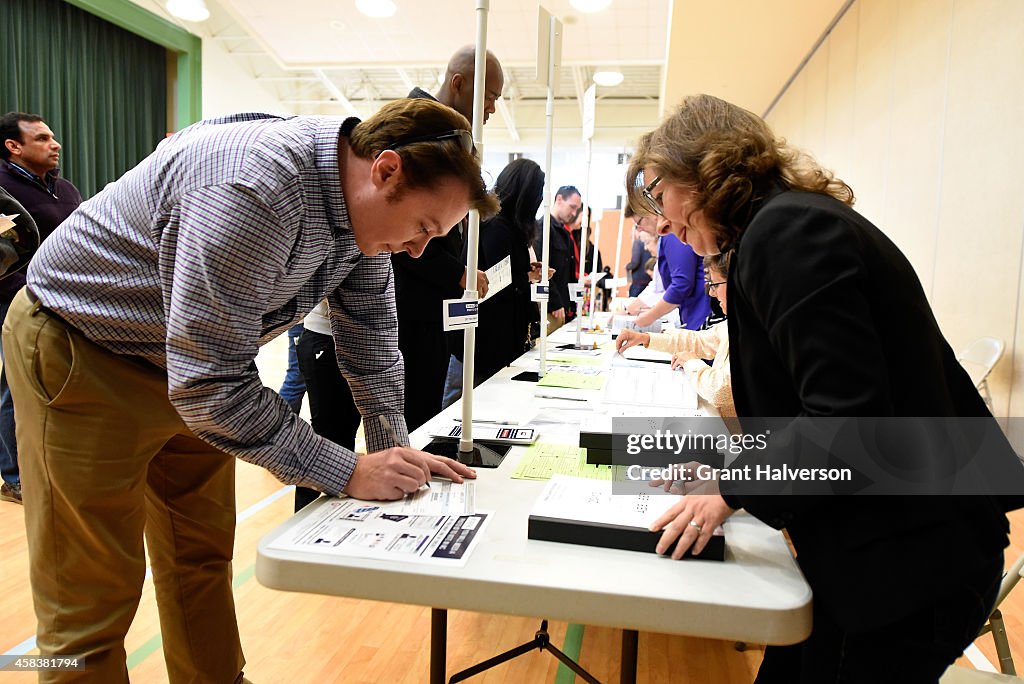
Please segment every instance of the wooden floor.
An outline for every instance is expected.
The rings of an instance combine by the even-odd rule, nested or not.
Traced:
[[[237,511],[252,513],[238,523],[234,568],[236,604],[240,629],[247,660],[246,677],[256,684],[344,682],[348,684],[427,682],[429,651],[430,612],[428,608],[277,592],[261,586],[253,576],[257,541],[292,514],[293,495],[264,470],[238,462]],[[751,683],[762,656],[756,644],[741,653],[729,642],[644,633],[640,635],[638,681],[652,684],[666,682]],[[31,642],[35,629],[28,578],[22,507],[0,501],[0,652],[13,652]],[[532,638],[540,620],[452,611],[449,615],[449,674]],[[132,681],[147,683],[167,682],[152,584],[147,581],[143,599],[126,643]],[[585,626],[579,662],[602,682],[617,682],[620,630]],[[484,683],[524,683],[555,682],[558,675],[557,661],[549,655],[535,652],[469,681]],[[1024,670],[1024,585],[1004,603],[1004,614],[1016,663]],[[258,362],[266,384],[277,388],[283,375],[287,344],[279,339],[263,350]],[[1012,515],[1013,530],[1007,563],[1024,551],[1024,512]],[[562,648],[568,626],[563,622],[549,625],[553,644]],[[997,661],[990,636],[975,643],[992,664]],[[33,674],[0,673],[1,682],[33,682]],[[966,657],[959,662],[969,667]]]

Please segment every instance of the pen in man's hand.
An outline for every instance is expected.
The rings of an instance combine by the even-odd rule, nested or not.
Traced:
[[[379,415],[379,420],[383,428],[392,441],[394,447],[405,447],[400,441],[391,423],[384,414]],[[430,484],[428,480],[425,483],[428,488],[430,488]]]

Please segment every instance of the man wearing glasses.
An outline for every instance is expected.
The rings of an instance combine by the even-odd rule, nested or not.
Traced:
[[[398,343],[405,362],[405,419],[411,432],[441,411],[446,377],[450,360],[449,340],[443,329],[442,314],[443,300],[461,297],[466,289],[468,273],[463,256],[463,228],[461,224],[442,239],[433,241],[417,259],[413,254],[397,253],[393,256],[398,322]],[[450,107],[468,119],[472,118],[474,91],[475,47],[471,45],[459,49],[449,61],[444,82],[435,96],[419,88],[413,88],[408,97],[434,100]],[[496,110],[496,102],[504,88],[502,67],[494,54],[487,52],[484,103],[484,123]],[[479,269],[473,282],[480,297],[487,295],[487,278]]]
[[[235,523],[234,458],[263,466],[283,481],[368,499],[395,499],[416,490],[435,472],[458,481],[474,473],[458,463],[401,446],[407,442],[389,253],[420,254],[431,238],[443,235],[472,207],[491,215],[498,203],[485,189],[466,119],[449,108],[423,99],[391,102],[368,120],[247,114],[200,122],[165,140],[150,156],[75,211],[37,252],[3,329],[7,371],[18,408],[31,579],[41,655],[84,655],[89,682],[127,682],[124,639],[139,601],[145,575],[143,532],[148,543],[170,681],[241,681],[243,659],[233,607],[231,565]],[[327,298],[337,358],[364,419],[369,454],[358,455],[315,434],[276,393],[262,385],[254,360],[260,346],[282,333]]]

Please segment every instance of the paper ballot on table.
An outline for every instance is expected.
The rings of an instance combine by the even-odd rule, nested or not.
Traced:
[[[487,295],[480,300],[482,302],[486,301],[509,285],[511,284],[511,273],[510,256],[507,256],[501,260],[490,268],[485,271],[488,282]]]
[[[650,494],[613,496],[613,481],[609,480],[577,477],[555,474],[531,511],[531,516],[559,519],[576,520],[631,527],[646,528],[678,501],[680,497],[654,491]]]
[[[471,481],[460,483],[432,479],[429,487],[422,487],[414,493],[394,502],[388,504],[397,514],[413,516],[437,516],[470,514],[475,512],[475,483]]]
[[[554,475],[531,511],[528,520],[528,539],[647,552],[655,552],[659,533],[649,532],[649,526],[678,501],[680,496],[661,493],[613,494],[613,481]],[[724,528],[718,527],[713,532],[704,550],[698,558],[709,560],[724,560]]]
[[[585,367],[578,367],[571,370],[549,370],[538,383],[538,387],[552,388],[550,387],[590,390],[600,390],[605,382],[604,372],[601,368]]]
[[[549,444],[537,444],[526,449],[512,474],[512,479],[539,480],[548,480],[557,475],[569,475],[586,478],[611,480],[613,475],[612,466],[587,464],[582,448],[571,445]]]
[[[699,406],[696,391],[682,372],[669,372],[666,367],[660,364],[652,364],[653,369],[613,367],[607,371],[604,386],[603,401],[608,404],[624,404],[656,407],[661,406],[677,408],[695,409]]]
[[[621,355],[625,358],[631,360],[658,362],[671,364],[672,354],[668,352],[649,349],[641,345],[637,345],[624,351]]]
[[[408,515],[401,512],[404,502],[369,502],[347,498],[327,501],[317,507],[284,535],[273,542],[272,548],[337,556],[421,563],[445,566],[460,566],[464,564],[479,540],[490,513],[478,512],[462,515]]]
[[[617,314],[612,316],[610,324],[611,331],[613,335],[618,335],[623,329],[636,330],[642,332],[661,332],[663,328],[663,319],[658,319],[648,326],[640,326],[636,325],[637,316],[625,314]]]

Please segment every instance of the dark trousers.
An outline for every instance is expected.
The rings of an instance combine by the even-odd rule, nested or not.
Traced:
[[[401,321],[399,325],[399,347],[404,357],[405,377],[405,415],[408,431],[411,432],[439,413],[441,408],[450,356],[446,336],[440,322]]]
[[[934,602],[899,620],[867,631],[850,632],[835,623],[820,604],[815,602],[812,634],[805,642],[792,646],[768,646],[754,684],[830,684],[834,683],[869,684],[934,684],[975,638],[993,608],[1001,579],[1003,560],[1001,555],[983,563],[972,576],[935,596]],[[942,573],[942,568],[921,567],[922,573]]]
[[[290,328],[287,332],[289,346],[288,365],[285,378],[279,392],[280,396],[285,400],[296,414],[300,413],[305,389],[297,362],[297,346],[305,327],[301,323]]]
[[[297,347],[298,363],[309,400],[312,427],[316,433],[348,449],[354,449],[356,433],[360,424],[361,416],[354,402],[349,385],[339,370],[332,336],[307,330],[302,334]],[[319,496],[319,492],[310,488],[296,487],[295,511],[299,510]]]

